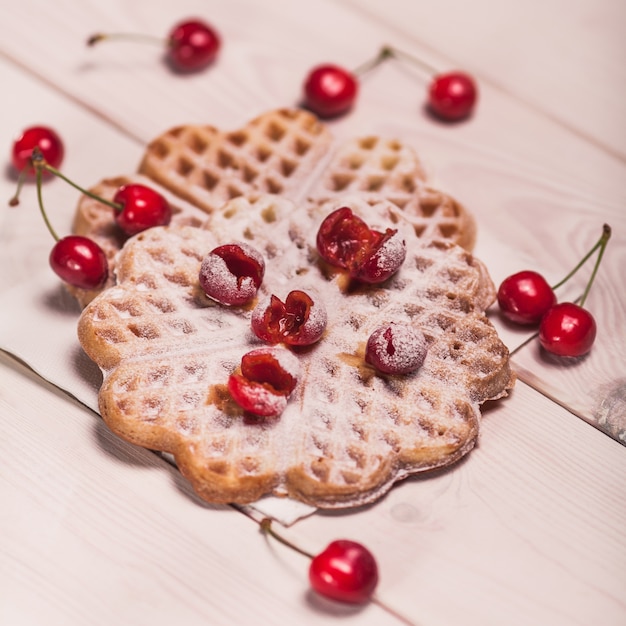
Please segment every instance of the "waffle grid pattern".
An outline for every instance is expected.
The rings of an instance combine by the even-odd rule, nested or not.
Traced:
[[[114,432],[137,444],[171,453],[200,496],[212,502],[251,502],[266,494],[287,495],[324,508],[355,506],[378,498],[398,480],[410,474],[450,464],[471,450],[478,435],[481,402],[504,395],[512,383],[507,353],[482,311],[492,293],[480,263],[458,246],[442,242],[423,243],[414,236],[408,241],[410,252],[401,271],[383,286],[344,291],[340,276],[328,277],[310,257],[319,213],[306,208],[297,209],[286,200],[260,195],[254,200],[237,198],[213,216],[205,229],[177,227],[151,229],[125,246],[119,261],[120,285],[103,293],[84,310],[79,323],[79,338],[88,355],[106,372],[99,399],[102,415]],[[283,297],[291,288],[311,288],[326,305],[330,320],[325,336],[315,347],[298,354],[303,373],[285,411],[277,420],[252,424],[230,398],[224,385],[244,353],[260,344],[249,331],[250,309],[224,309],[208,301],[198,290],[197,276],[202,256],[224,237],[242,236],[253,223],[252,242],[259,250],[273,250],[259,298],[271,292]],[[364,363],[364,344],[375,326],[389,320],[418,324],[430,342],[426,363],[417,373],[402,377],[381,377]],[[366,201],[353,205],[367,222],[381,216]]]

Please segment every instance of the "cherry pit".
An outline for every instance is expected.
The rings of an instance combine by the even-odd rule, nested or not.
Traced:
[[[497,295],[498,305],[503,316],[511,322],[524,325],[539,325],[538,333],[540,345],[549,353],[562,357],[579,357],[588,353],[594,344],[597,332],[597,325],[593,316],[584,306],[611,235],[611,227],[605,223],[600,237],[594,245],[566,277],[551,287],[542,275],[536,272],[527,270],[519,272],[508,277],[501,283]],[[597,251],[598,255],[593,270],[583,294],[578,302],[567,302],[557,303],[556,290],[570,279],[587,261]]]

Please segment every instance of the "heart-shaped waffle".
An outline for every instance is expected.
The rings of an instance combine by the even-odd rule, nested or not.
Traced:
[[[198,494],[209,502],[249,503],[269,494],[291,497],[318,507],[351,507],[376,500],[400,478],[453,463],[472,449],[478,436],[481,403],[504,396],[513,383],[507,351],[483,311],[494,299],[494,288],[483,265],[465,250],[447,240],[419,240],[411,223],[394,205],[348,197],[342,201],[374,228],[384,228],[392,215],[407,244],[407,257],[397,273],[381,285],[353,285],[340,272],[328,271],[314,246],[318,226],[333,203],[297,208],[288,200],[275,196],[262,195],[235,199],[214,213],[203,228],[181,226],[152,228],[127,241],[117,260],[118,284],[99,295],[81,312],[78,335],[86,353],[103,369],[104,379],[99,398],[101,415],[114,432],[135,444],[173,454],[182,474],[190,480]],[[202,260],[216,245],[241,240],[262,252],[267,266],[258,299],[274,294],[283,299],[292,289],[302,289],[327,308],[328,323],[323,337],[311,347],[292,350],[300,365],[299,379],[283,413],[276,419],[251,421],[230,395],[226,383],[245,353],[264,344],[250,331],[252,307],[225,307],[205,297],[198,280]],[[364,362],[365,341],[378,325],[402,321],[420,329],[427,339],[427,355],[419,371],[404,375],[382,375]]]
[[[173,210],[172,225],[197,224],[231,199],[259,192],[280,195],[299,204],[318,205],[356,192],[370,203],[389,202],[410,218],[417,236],[426,240],[437,238],[447,239],[471,251],[475,238],[475,224],[472,216],[452,197],[427,185],[421,164],[413,150],[397,141],[374,137],[365,137],[337,145],[326,126],[305,110],[282,109],[268,112],[253,120],[240,130],[223,132],[209,126],[183,126],[172,129],[153,140],[147,147],[137,175],[103,181],[92,191],[110,201],[119,185],[130,182],[148,184],[167,197]],[[126,239],[114,224],[111,208],[84,195],[78,206],[73,227],[74,233],[92,238],[103,248],[113,271],[115,266],[115,256]],[[82,305],[88,302],[99,292],[70,289]],[[115,275],[112,271],[107,286],[114,284]]]

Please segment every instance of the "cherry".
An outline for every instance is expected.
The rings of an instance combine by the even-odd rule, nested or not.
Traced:
[[[320,339],[325,329],[327,321],[326,309],[320,304],[315,303],[309,295],[299,290],[293,290],[288,294],[284,304],[277,296],[272,295],[254,309],[251,319],[252,329],[256,336],[264,341],[274,344],[282,342],[289,345],[303,346],[313,344]]]
[[[498,290],[498,302],[504,316],[511,320],[522,324],[539,323],[539,342],[545,350],[558,356],[573,357],[581,356],[589,352],[595,340],[597,328],[594,318],[583,306],[593,283],[611,234],[610,225],[604,224],[601,236],[590,250],[562,280],[551,288],[537,272],[527,271],[520,272],[505,279]],[[592,273],[578,304],[569,302],[557,304],[554,291],[570,279],[596,251],[599,251]]]
[[[24,130],[20,136],[15,140],[12,150],[12,163],[15,169],[19,172],[25,172],[30,175],[35,175],[35,169],[31,161],[32,152],[35,147],[38,147],[46,161],[54,167],[59,167],[63,160],[64,154],[64,146],[62,141],[58,134],[51,128],[43,126],[34,126]]]
[[[556,302],[556,295],[543,276],[533,271],[522,271],[506,278],[501,284],[498,290],[497,297],[498,303],[502,313],[509,320],[519,324],[537,324],[545,314]]]
[[[569,302],[564,302],[555,305],[546,313],[541,321],[539,331],[539,341],[543,348],[554,355],[569,357],[579,357],[589,352],[595,340],[597,328],[593,315],[577,304]]]
[[[51,224],[44,207],[41,189],[42,185],[42,176],[44,169],[47,165],[38,146],[35,146],[32,151],[31,162],[36,175],[37,193],[38,202],[41,214],[50,233],[56,242],[49,256],[49,263],[54,272],[63,280],[72,286],[83,289],[98,289],[104,286],[108,278],[108,262],[104,251],[92,240],[86,237],[71,235],[60,239]],[[21,185],[18,185],[18,190],[9,203],[13,205],[18,204],[18,197]]]
[[[459,71],[440,73],[420,59],[390,46],[383,46],[375,57],[351,72],[335,65],[322,65],[315,68],[308,74],[304,88],[306,106],[320,117],[333,117],[346,113],[354,104],[358,95],[359,77],[390,58],[404,59],[417,66],[431,77],[427,99],[428,109],[432,114],[445,121],[460,121],[470,116],[478,100],[478,90],[476,82],[469,74]]]
[[[92,240],[82,236],[70,235],[58,240],[52,249],[49,258],[49,262],[52,269],[62,280],[75,287],[85,289],[98,289],[104,286],[108,277],[108,264],[106,256],[102,249]]]
[[[214,61],[221,47],[221,38],[215,29],[201,20],[194,19],[177,23],[170,32],[165,43],[167,47],[167,59],[175,70],[186,72],[190,72],[202,70]],[[163,44],[163,40],[147,35],[127,34],[123,33],[109,34],[97,33],[88,39],[87,43],[90,47],[104,40],[117,39],[126,39],[141,40]]]
[[[131,236],[154,226],[164,226],[170,223],[172,214],[170,206],[164,197],[149,187],[139,184],[128,184],[119,188],[114,197],[113,204],[118,205],[115,209],[115,221],[127,235]]]
[[[476,84],[470,75],[461,72],[451,72],[435,76],[430,85],[428,95],[428,104],[431,111],[438,117],[447,121],[457,121],[468,117],[476,104],[478,93]]]
[[[312,587],[319,594],[334,600],[346,603],[359,604],[364,603],[370,600],[378,583],[378,569],[376,561],[370,551],[359,543],[344,539],[331,542],[324,550],[312,559],[309,569],[309,580]]]
[[[407,324],[398,324],[393,322],[379,327],[372,333],[367,341],[365,359],[367,363],[371,365],[380,372],[387,374],[408,374],[418,369],[423,365],[427,351],[427,344],[425,336],[419,329]]]
[[[219,246],[213,250],[203,259],[199,274],[199,281],[206,295],[222,304],[232,306],[242,306],[253,300],[263,279],[265,268],[265,262],[260,252],[245,243],[233,243]]]
[[[386,229],[385,234],[372,229],[348,207],[343,207],[334,211],[325,218],[318,231],[316,243],[319,254],[330,265],[346,270],[351,277],[366,283],[381,283],[395,273],[403,263],[406,255],[406,245],[395,229]]]
[[[221,46],[221,39],[217,32],[209,25],[199,20],[192,20],[179,23],[171,31],[169,37],[169,52],[172,63],[177,69],[187,71],[197,71],[203,69],[214,61]]]
[[[304,86],[304,99],[306,107],[321,118],[330,118],[344,114],[352,107],[357,97],[359,87],[357,79],[352,73],[336,65],[327,64],[315,67],[307,76]]]
[[[123,186],[119,189],[114,197],[114,201],[110,201],[95,194],[83,188],[64,175],[56,168],[47,162],[39,148],[35,147],[32,152],[31,161],[39,175],[44,171],[60,178],[83,194],[114,209],[114,218],[126,235],[131,236],[151,227],[168,225],[171,219],[171,210],[166,200],[154,190],[143,185],[135,184]],[[18,191],[9,204],[14,205],[18,203],[19,186]]]
[[[260,417],[277,417],[283,412],[287,405],[288,398],[297,384],[299,365],[297,358],[287,351],[273,348],[261,348],[250,351],[241,358],[241,373],[234,373],[230,375],[228,382],[228,388],[233,400],[247,412]]]
[[[260,523],[261,530],[295,551],[307,557],[311,560],[309,567],[309,581],[312,588],[319,594],[336,601],[352,604],[361,604],[372,600],[379,579],[377,562],[372,554],[366,547],[359,543],[351,540],[343,539],[332,541],[320,554],[314,555],[302,549],[276,532],[272,527],[272,521],[268,518],[264,518]]]

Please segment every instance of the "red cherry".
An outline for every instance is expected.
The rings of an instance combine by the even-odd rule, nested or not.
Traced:
[[[305,106],[322,119],[338,116],[345,113],[354,105],[358,92],[358,81],[354,75],[340,67],[328,64],[319,66],[313,69],[307,77],[304,86]]]
[[[62,162],[64,155],[64,146],[62,141],[58,134],[51,128],[43,126],[36,126],[25,129],[18,139],[14,142],[12,150],[12,164],[19,173],[26,168],[29,175],[33,175],[35,170],[30,161],[33,149],[37,146],[41,152],[45,160],[54,167],[58,168]]]
[[[287,399],[297,384],[299,364],[295,356],[285,350],[277,350],[273,348],[261,348],[249,352],[242,357],[241,364],[241,374],[232,374],[228,381],[228,388],[233,400],[247,412],[260,417],[275,417],[281,414],[287,406]]]
[[[539,340],[544,349],[551,353],[559,356],[572,357],[581,356],[589,352],[595,340],[597,329],[595,320],[591,314],[585,309],[576,304],[569,302],[565,302],[556,305],[547,312],[541,322],[539,332]]]
[[[248,303],[254,298],[263,279],[265,268],[265,262],[260,252],[245,243],[234,243],[220,246],[211,251],[203,260],[199,275],[199,281],[207,296],[225,305],[235,305],[240,306]]]
[[[311,560],[309,571],[309,580],[312,587],[316,592],[324,596],[341,602],[355,604],[364,603],[370,600],[378,583],[378,569],[376,561],[368,549],[356,542],[348,540],[336,540],[329,544],[326,549]]]
[[[556,296],[553,290],[544,278],[539,274],[533,271],[522,271],[506,278],[499,287],[497,297],[499,306],[504,316],[511,321],[520,324],[537,324],[545,314],[556,302]]]
[[[274,344],[282,342],[289,345],[311,345],[320,339],[326,326],[327,320],[326,310],[321,304],[314,302],[310,296],[303,291],[295,290],[289,293],[284,303],[277,297],[273,295],[254,309],[250,323],[253,331],[261,340]]]
[[[427,351],[427,343],[424,334],[418,329],[412,326],[404,324],[397,324],[393,322],[379,327],[370,335],[366,347],[365,361],[379,371],[388,374],[407,374],[418,369],[423,365]]]
[[[50,254],[49,260],[51,268],[62,280],[75,287],[85,289],[99,289],[106,283],[108,276],[108,264],[105,253],[93,240],[82,236],[71,235],[57,241]]]
[[[221,45],[221,39],[217,32],[207,24],[198,20],[192,20],[177,24],[169,34],[169,55],[172,63],[177,69],[185,71],[196,71],[204,68],[215,60]]]
[[[395,273],[403,263],[406,255],[406,245],[395,229],[388,229],[383,233],[370,229],[364,221],[353,213],[349,207],[343,207],[334,211],[325,218],[318,231],[316,241],[319,254],[329,264],[346,270],[351,277],[366,283],[381,283]]]
[[[171,209],[165,198],[151,188],[138,184],[129,184],[119,188],[114,197],[113,202],[121,207],[115,211],[115,221],[127,235],[131,236],[152,227],[168,225],[171,219]]]
[[[472,111],[478,96],[476,82],[468,75],[461,72],[452,72],[435,76],[429,88],[429,106],[432,112],[440,118],[449,121],[456,121],[468,117]]]

